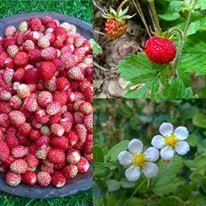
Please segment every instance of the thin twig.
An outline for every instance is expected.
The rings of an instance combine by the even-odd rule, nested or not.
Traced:
[[[93,32],[103,36],[105,36],[105,33],[103,32],[101,32],[97,30],[93,30]]]
[[[130,0],[124,0],[119,6],[117,10],[117,14],[118,14],[120,10],[121,10],[125,3],[126,3]]]
[[[101,70],[105,72],[116,72],[117,70],[117,68],[115,67],[111,69],[107,69],[98,64],[99,63],[93,62],[94,67],[95,66]]]

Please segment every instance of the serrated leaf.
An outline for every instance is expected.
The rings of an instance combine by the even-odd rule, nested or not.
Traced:
[[[205,10],[206,8],[206,1],[204,0],[198,0],[198,2],[196,4],[195,9]]]
[[[176,175],[179,173],[183,166],[183,160],[179,157],[175,157],[177,158],[174,158],[168,163],[161,161],[159,165],[159,172],[157,177],[152,180],[152,188],[155,194],[159,196],[163,196],[170,193],[170,192],[174,192],[178,186],[179,186],[185,183]]]
[[[206,49],[205,33],[201,32],[192,36],[186,40],[185,44],[181,58],[180,64],[178,66],[179,69],[184,71],[187,72],[194,72],[198,75],[206,75],[206,57],[205,59],[206,53]]]

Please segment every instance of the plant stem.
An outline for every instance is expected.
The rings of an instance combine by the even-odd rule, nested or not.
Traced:
[[[158,32],[160,33],[161,31],[161,29],[158,17],[155,6],[154,0],[148,0],[151,10],[154,21],[155,26]]]
[[[146,181],[147,180],[142,181],[141,183],[132,194],[130,197],[131,198],[134,196],[143,185]]]
[[[122,2],[119,6],[117,10],[117,14],[118,14],[120,10],[121,10],[125,3],[126,3],[130,0],[126,0],[122,1]]]
[[[133,1],[133,3],[142,21],[144,25],[149,36],[151,36],[151,34],[147,23],[143,13],[141,7],[138,2],[137,0],[137,2],[134,0]]]

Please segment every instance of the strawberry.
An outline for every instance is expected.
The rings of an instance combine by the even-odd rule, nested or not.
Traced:
[[[77,65],[78,61],[78,57],[75,55],[71,54],[67,52],[65,53],[60,56],[61,61],[62,61],[65,67],[66,68],[68,69]]]
[[[40,171],[37,175],[37,180],[40,186],[42,186],[46,187],[50,184],[52,179],[49,173],[42,171]]]
[[[31,129],[32,129],[30,123],[25,122],[25,123],[21,125],[18,129],[18,131],[21,135],[26,136],[30,133]]]
[[[20,111],[16,110],[13,110],[13,111],[9,113],[9,118],[11,122],[14,126],[18,127],[25,123],[26,119],[24,114]]]
[[[35,45],[33,41],[31,40],[27,40],[22,44],[24,45],[22,45],[24,50],[28,52],[31,50],[33,50],[35,47]]]
[[[39,161],[36,156],[30,153],[28,154],[27,155],[25,159],[28,165],[28,171],[35,171],[37,166],[38,166],[39,162]]]
[[[5,90],[0,90],[0,101],[9,101],[11,97],[11,93],[9,91]]]
[[[28,165],[26,161],[22,159],[18,159],[16,160],[12,163],[11,163],[10,167],[11,171],[19,174],[22,174],[26,172],[28,168]]]
[[[59,102],[54,102],[50,103],[47,107],[47,111],[46,109],[47,113],[51,116],[52,115],[54,115],[60,112],[61,108],[61,106]]]
[[[87,159],[83,157],[82,156],[80,160],[77,164],[77,165],[79,173],[86,173],[89,169],[90,165]]]
[[[51,131],[54,135],[59,136],[59,137],[63,135],[65,131],[63,126],[59,124],[52,124],[51,127]]]
[[[33,17],[29,19],[29,27],[34,31],[40,31],[41,29],[42,24],[40,20],[41,19],[35,18],[37,17]]]
[[[57,52],[55,48],[51,47],[48,47],[46,48],[41,51],[41,57],[48,61],[48,60],[52,60],[56,58],[57,56]]]
[[[9,104],[12,109],[17,109],[18,110],[22,105],[22,100],[16,95],[14,96],[12,96],[9,101]]]
[[[18,82],[22,82],[24,79],[25,69],[23,68],[19,68],[15,71],[14,76],[15,77],[13,77],[15,81],[18,81],[13,84],[15,87],[15,85],[18,86],[14,88],[16,91],[17,89],[19,84],[21,84]]]
[[[53,97],[51,93],[47,91],[41,91],[38,95],[38,96],[37,100],[39,105],[44,108],[45,107],[47,107],[51,102],[52,104],[53,98]]]
[[[75,127],[75,132],[78,134],[79,138],[79,142],[82,144],[84,144],[86,140],[87,132],[87,130],[84,124],[77,124]]]
[[[55,36],[56,34],[56,39],[61,41],[65,41],[67,37],[67,31],[62,27],[58,27],[54,30]]]
[[[55,66],[52,62],[48,61],[47,62],[43,62],[39,65],[38,70],[39,70],[39,74],[42,80],[45,81],[51,80],[53,76],[54,76],[56,72],[56,68]]]
[[[18,46],[14,45],[10,45],[9,47],[8,45],[7,52],[11,57],[13,57],[17,54],[19,50]]]
[[[0,159],[1,161],[5,161],[9,156],[10,152],[9,148],[7,144],[4,140],[0,140]]]
[[[53,137],[50,141],[50,143],[53,147],[63,149],[61,150],[66,150],[68,147],[68,138],[67,138],[64,136],[56,136],[58,137]]]
[[[66,157],[68,163],[71,164],[77,164],[80,160],[81,159],[80,152],[75,150],[73,151],[68,152],[68,153]]]
[[[84,114],[84,115],[88,115],[92,113],[93,112],[93,108],[91,104],[88,102],[82,102],[79,106],[79,108],[80,112]]]
[[[54,163],[61,163],[65,161],[65,155],[63,150],[59,149],[51,149],[48,154],[48,160]]]
[[[27,69],[24,74],[24,79],[27,84],[37,84],[39,80],[39,76],[37,68],[33,67],[28,69]]]
[[[28,54],[29,60],[33,62],[40,61],[41,59],[41,51],[38,49],[32,49],[34,50],[30,50]]]
[[[65,185],[66,181],[66,179],[62,172],[58,171],[56,172],[54,172],[52,176],[52,182],[53,186],[57,187],[58,188],[63,187]]]
[[[93,114],[89,114],[91,115],[87,115],[84,119],[84,124],[86,127],[88,131],[92,133],[93,129]]]
[[[60,103],[61,106],[64,106],[67,102],[67,93],[63,91],[61,92],[57,91],[55,92],[54,92],[53,96],[53,100]]]
[[[63,71],[65,68],[63,62],[59,58],[54,58],[52,59],[53,64],[55,65],[56,68],[58,71]],[[57,50],[56,50],[57,51]],[[57,52],[56,53],[57,53]]]
[[[172,40],[166,39],[161,37],[153,36],[146,41],[145,46],[145,52],[147,56],[153,63],[160,64],[166,64],[170,62],[175,58],[176,54],[176,47],[173,43]]]
[[[30,112],[34,112],[38,110],[37,95],[34,93],[32,94],[24,100],[23,106],[25,110],[29,111]]]
[[[56,91],[56,77],[54,76],[53,75],[52,79],[46,82],[45,85],[48,91],[49,90],[51,92]]]
[[[50,46],[50,42],[48,38],[44,36],[42,37],[40,37],[38,41],[38,46],[41,48],[48,48]]]
[[[26,21],[22,21],[22,23],[21,21],[18,27],[18,31],[22,32],[26,32],[28,29],[28,23]]]
[[[8,172],[6,175],[5,179],[8,185],[13,186],[11,187],[15,187],[18,186],[21,182],[22,179],[20,174],[17,174],[13,172]]]
[[[78,173],[78,167],[75,165],[69,164],[71,165],[68,165],[63,168],[63,172],[64,176],[68,179],[71,179],[75,177]]]
[[[21,158],[25,156],[28,152],[28,149],[26,147],[19,145],[20,146],[16,146],[12,148],[11,153],[14,158]]]
[[[73,125],[73,115],[72,114],[67,112],[66,114],[64,111],[64,116],[60,121],[60,125],[63,126],[66,133],[70,132],[71,129]]]
[[[84,80],[84,76],[80,68],[78,67],[73,67],[69,69],[68,73],[67,73],[69,78],[73,80],[80,81]]]
[[[37,177],[35,173],[30,171],[26,171],[22,176],[22,183],[23,181],[26,185],[33,186],[35,183],[36,185],[37,180]]]
[[[4,33],[6,37],[11,36],[13,36],[16,31],[16,28],[15,27],[10,25],[11,26],[7,26],[5,29],[5,32]]]
[[[37,121],[42,124],[46,124],[49,120],[49,119],[48,115],[47,115],[45,110],[39,109],[41,110],[39,110],[35,113],[35,117],[36,121]]]
[[[14,63],[18,66],[23,66],[27,65],[29,61],[29,57],[28,57],[27,53],[20,51],[19,52],[18,51],[14,57]]]
[[[9,125],[9,119],[8,114],[0,114],[0,126],[7,128]]]
[[[66,91],[70,86],[70,84],[67,78],[63,77],[59,77],[58,79],[57,77],[56,83],[57,89],[60,91]]]
[[[41,166],[41,171],[44,171],[50,174],[52,174],[54,171],[54,164],[48,161],[49,160],[44,160]]]

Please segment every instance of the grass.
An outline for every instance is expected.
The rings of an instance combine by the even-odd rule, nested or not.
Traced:
[[[15,14],[23,13],[27,12],[55,12],[73,16],[88,22],[88,23],[92,23],[92,17],[93,13],[92,10],[92,0],[51,0],[10,0],[12,1],[4,0],[0,0],[0,18],[1,18]],[[87,191],[79,193],[71,197],[59,198],[51,200],[36,200],[32,199],[13,196],[2,192],[0,192],[0,206],[20,206],[24,205],[25,206],[88,206],[93,205],[93,201],[92,197],[93,197],[92,189]]]

